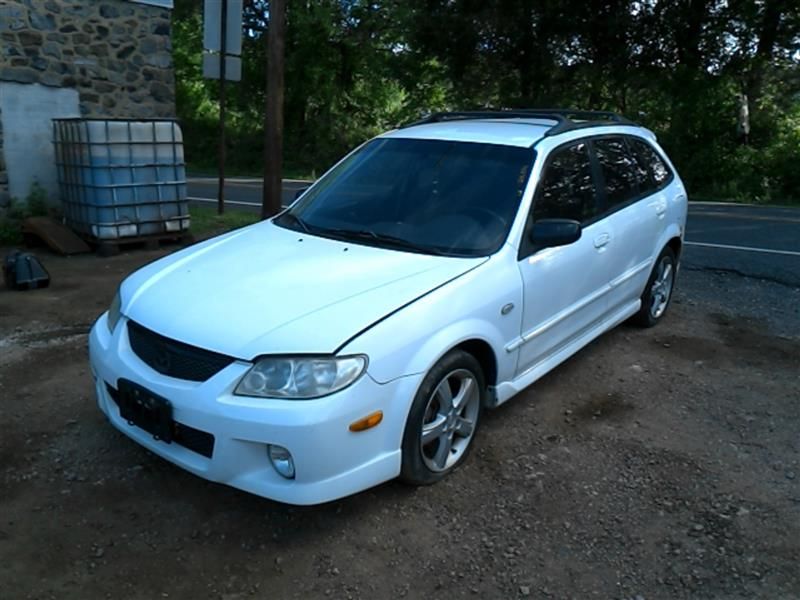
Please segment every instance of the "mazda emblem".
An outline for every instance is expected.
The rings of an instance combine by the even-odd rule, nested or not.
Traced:
[[[168,372],[171,366],[171,359],[170,355],[166,349],[162,348],[158,348],[154,359],[155,365],[157,369],[162,372]]]

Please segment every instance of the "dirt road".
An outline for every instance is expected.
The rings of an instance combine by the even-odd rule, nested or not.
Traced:
[[[51,289],[25,293],[0,291],[0,598],[424,598],[800,598],[800,289],[726,275],[684,270],[671,312],[659,327],[645,331],[623,326],[606,335],[486,419],[469,462],[452,477],[430,488],[410,489],[395,482],[328,505],[301,509],[280,505],[198,479],[141,449],[107,424],[95,406],[87,362],[86,333],[93,319],[106,308],[122,276],[160,253],[138,252],[103,260],[90,256],[64,259],[42,253],[54,280]]]

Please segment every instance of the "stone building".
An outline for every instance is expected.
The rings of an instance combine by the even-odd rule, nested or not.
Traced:
[[[0,0],[0,212],[7,208],[12,198],[24,200],[35,181],[45,189],[52,200],[57,198],[58,191],[51,119],[62,117],[154,118],[175,116],[174,79],[170,37],[172,0]]]

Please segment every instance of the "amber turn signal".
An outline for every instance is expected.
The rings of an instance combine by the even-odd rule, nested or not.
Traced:
[[[367,430],[376,426],[382,421],[383,415],[382,411],[377,411],[369,415],[350,424],[349,430],[353,432],[358,432]]]

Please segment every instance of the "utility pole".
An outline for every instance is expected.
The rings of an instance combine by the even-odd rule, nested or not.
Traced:
[[[227,15],[228,9],[227,4],[228,0],[222,0],[221,18],[220,59],[220,71],[219,126],[218,169],[218,203],[217,207],[219,216],[224,213],[224,191],[226,150],[225,145],[226,91],[226,52]]]
[[[269,19],[267,39],[267,90],[265,112],[264,179],[261,217],[264,219],[279,212],[282,206],[282,171],[283,125],[284,73],[284,56],[286,21],[286,0],[269,0]]]

